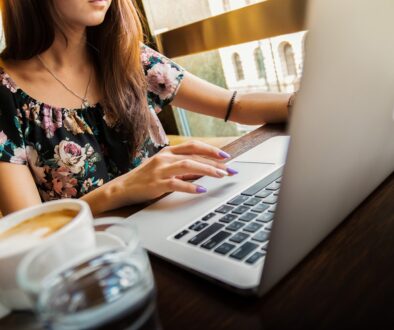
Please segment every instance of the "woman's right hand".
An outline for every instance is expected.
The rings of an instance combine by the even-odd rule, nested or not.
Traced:
[[[183,180],[203,176],[208,176],[218,178],[223,178],[224,176],[238,174],[235,170],[227,167],[222,161],[229,158],[230,156],[218,148],[212,146],[199,141],[191,141],[176,146],[163,148],[160,152],[143,162],[140,166],[108,183],[111,187],[112,192],[111,195],[121,204],[116,207],[132,204],[139,203],[154,199],[166,193],[175,191],[191,193],[202,193],[207,192],[205,188]]]

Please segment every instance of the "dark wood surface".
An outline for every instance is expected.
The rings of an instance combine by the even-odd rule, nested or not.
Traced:
[[[181,329],[190,330],[197,329],[283,329],[394,329],[394,174],[392,174],[346,219],[316,248],[274,288],[262,298],[238,296],[151,255],[151,260],[158,290],[158,308],[163,329]],[[260,129],[228,145],[225,150],[236,156],[270,137],[284,133],[284,127],[271,125]],[[40,329],[30,313],[14,313],[0,321],[0,329]],[[124,216],[136,211],[138,207],[121,209],[110,213]]]

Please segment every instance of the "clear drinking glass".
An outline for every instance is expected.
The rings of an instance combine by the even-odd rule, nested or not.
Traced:
[[[22,260],[18,270],[18,283],[29,295],[34,303],[37,314],[45,327],[51,329],[65,329],[70,330],[79,329],[160,329],[155,306],[155,289],[153,277],[147,253],[140,247],[135,227],[123,220],[110,218],[95,220],[97,246],[95,250],[68,261],[63,264],[58,264],[56,255],[52,255],[53,249],[47,246],[33,251]]]

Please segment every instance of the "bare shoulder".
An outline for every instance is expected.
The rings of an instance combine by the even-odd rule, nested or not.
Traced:
[[[33,83],[37,79],[37,75],[40,71],[37,63],[33,60],[6,60],[0,59],[0,65],[7,74],[19,85],[23,85],[29,83]]]

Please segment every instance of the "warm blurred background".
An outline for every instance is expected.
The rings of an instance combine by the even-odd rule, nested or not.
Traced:
[[[147,43],[174,60],[192,73],[206,80],[230,90],[249,91],[293,92],[299,88],[303,68],[305,31],[303,31],[306,0],[135,0],[141,11],[146,23]],[[183,109],[170,107],[160,115],[160,117],[173,145],[194,137],[219,146],[227,144],[236,138],[254,129],[255,127],[223,122],[223,120],[188,112]],[[1,48],[5,42],[1,37]]]
[[[231,90],[252,91],[293,92],[299,88],[303,65],[305,32],[302,28],[304,16],[304,1],[290,0],[180,0],[142,0],[142,5],[147,17],[150,30],[154,40],[158,42],[158,48],[166,55],[172,58],[190,72],[206,80]],[[181,136],[213,137],[239,136],[253,129],[254,127],[235,124],[226,124],[221,120],[185,111],[181,109],[174,109],[174,115],[178,132]],[[215,47],[225,43],[227,47]],[[254,36],[263,38],[253,40]],[[291,33],[282,34],[283,30]]]

